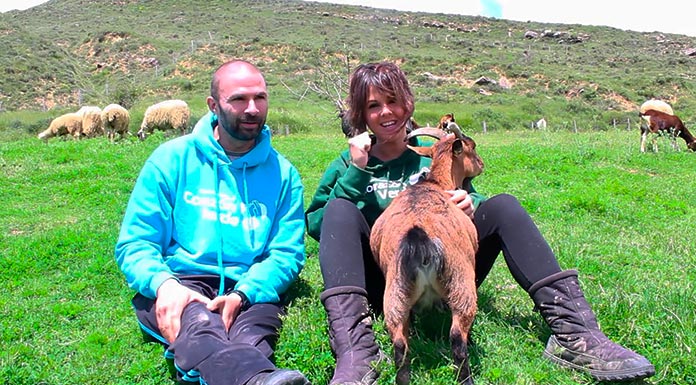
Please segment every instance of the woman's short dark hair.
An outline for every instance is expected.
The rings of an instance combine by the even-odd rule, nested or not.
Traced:
[[[350,78],[349,93],[347,100],[348,106],[349,121],[355,131],[356,135],[365,132],[367,128],[365,110],[370,87],[374,87],[381,92],[388,95],[401,103],[407,112],[408,116],[412,115],[414,108],[414,98],[409,86],[408,81],[404,73],[396,64],[389,62],[381,62],[379,63],[369,63],[359,65],[353,72]]]

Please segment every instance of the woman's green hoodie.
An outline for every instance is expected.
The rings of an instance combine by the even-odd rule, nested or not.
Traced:
[[[308,234],[318,242],[325,206],[331,199],[342,198],[355,203],[371,226],[391,202],[394,197],[408,186],[415,183],[430,170],[431,159],[419,155],[408,148],[401,156],[395,159],[385,162],[375,157],[370,157],[364,170],[351,164],[348,149],[341,153],[339,157],[332,162],[324,174],[305,215]],[[480,194],[476,193],[475,189],[469,184],[468,190],[476,207],[486,198]],[[419,141],[417,145],[428,145]]]

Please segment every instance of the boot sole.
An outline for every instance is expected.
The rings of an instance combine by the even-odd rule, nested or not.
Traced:
[[[558,365],[564,367],[576,370],[590,374],[596,381],[624,381],[637,380],[653,376],[656,373],[653,365],[636,368],[621,370],[615,370],[608,372],[589,369],[585,367],[577,365],[562,359],[544,350],[543,356]]]

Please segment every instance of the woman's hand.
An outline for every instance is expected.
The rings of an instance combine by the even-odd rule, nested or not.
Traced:
[[[474,218],[474,207],[473,202],[467,191],[458,189],[456,190],[447,190],[446,192],[452,195],[451,196],[450,200],[468,216],[473,220]]]
[[[357,167],[364,169],[368,162],[369,154],[371,147],[371,139],[367,131],[349,139],[348,143],[349,145],[349,151],[351,158],[352,163]]]

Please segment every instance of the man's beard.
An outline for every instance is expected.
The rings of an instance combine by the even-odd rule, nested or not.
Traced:
[[[242,141],[250,141],[256,139],[265,125],[265,118],[250,116],[241,116],[243,117],[232,116],[232,119],[226,119],[230,116],[225,116],[224,121],[220,118],[218,124],[222,126],[225,131],[234,139]],[[240,127],[242,123],[252,123],[257,124],[257,128],[252,131],[247,130]]]

